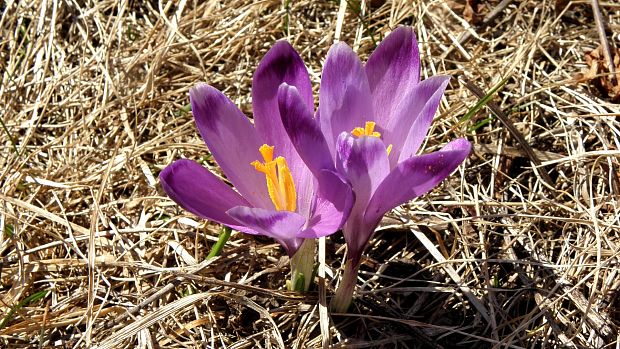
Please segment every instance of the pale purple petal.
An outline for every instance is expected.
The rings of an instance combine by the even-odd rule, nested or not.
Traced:
[[[436,186],[453,172],[466,158],[469,154],[472,146],[466,139],[457,139],[450,142],[439,151],[410,158],[399,164],[385,179],[377,189],[369,203],[365,215],[365,220],[369,223],[376,222],[387,212],[393,208],[407,202],[428,192]]]
[[[449,81],[449,77],[445,76],[437,76],[420,83],[420,89],[415,92],[427,97],[426,103],[419,106],[419,112],[407,134],[404,144],[399,148],[398,163],[402,162],[416,154],[426,135],[431,124],[444,92],[446,86]],[[396,158],[396,153],[393,157]]]
[[[206,84],[200,84],[190,90],[190,98],[193,115],[198,129],[213,156],[227,177],[233,184],[239,193],[253,206],[268,208],[272,208],[273,204],[269,198],[264,175],[254,170],[251,164],[254,160],[263,160],[258,150],[262,144],[258,139],[254,128],[247,117],[229,99],[216,89]]]
[[[306,228],[297,236],[307,238],[317,238],[333,234],[343,225],[350,213],[354,200],[354,196],[350,187],[346,180],[336,173],[329,170],[321,170],[317,178],[318,185],[312,214],[306,225]]]
[[[420,77],[420,67],[418,45],[411,27],[399,27],[384,39],[370,56],[365,68],[373,98],[373,105],[377,112],[376,121],[379,126],[385,125],[399,108],[399,104],[403,101],[403,96],[408,94],[409,90],[415,87]]]
[[[423,81],[407,92],[395,107],[385,129],[383,136],[384,142],[393,146],[390,156],[390,162],[392,169],[399,162],[415,154],[422,143],[433,119],[436,110],[450,78],[449,76],[435,76]],[[409,156],[400,156],[403,152]]]
[[[297,203],[296,212],[305,217],[309,217],[311,213],[314,199],[315,184],[314,177],[302,161],[298,163],[304,166],[303,172],[299,175],[296,176],[292,168],[291,170],[295,184],[295,188],[297,196]]]
[[[280,86],[279,95],[279,104],[282,121],[290,139],[298,153],[311,171],[317,176],[319,171],[326,169],[334,169],[334,164],[326,141],[317,122],[312,117],[312,111],[303,104],[300,95],[295,87],[284,84]]]
[[[329,51],[323,70],[320,88],[319,100],[320,120],[320,125],[332,155],[335,155],[337,139],[341,132],[350,132],[357,127],[364,127],[365,122],[374,120],[374,115],[371,96],[367,78],[361,62],[353,50],[344,43],[340,42],[333,45]]]
[[[306,222],[305,218],[295,212],[266,210],[264,209],[238,206],[228,210],[227,213],[242,225],[252,228],[259,234],[273,238],[284,246],[289,256],[293,256],[303,241],[303,239],[296,237],[302,229]]]
[[[227,209],[242,205],[248,205],[247,201],[215,175],[194,161],[181,159],[166,167],[159,175],[162,187],[168,196],[182,207],[198,216],[226,225],[238,230],[247,231],[239,226],[238,222],[226,214]]]

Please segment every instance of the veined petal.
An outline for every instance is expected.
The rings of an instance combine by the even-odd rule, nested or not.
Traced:
[[[160,175],[160,180],[162,187],[168,196],[182,207],[187,210],[203,218],[215,221],[222,224],[229,226],[237,230],[246,231],[244,228],[239,226],[238,222],[226,214],[227,210],[233,207],[243,205],[248,205],[247,201],[221,180],[205,168],[195,162],[190,160],[183,159],[175,162],[164,169]]]
[[[381,112],[377,114],[375,121],[379,125],[386,125],[398,108],[407,92],[418,84],[420,76],[420,66],[418,46],[412,27],[399,27],[387,36],[378,46],[369,58],[365,68],[373,98],[374,109]]]
[[[306,228],[297,236],[307,238],[317,238],[333,234],[342,226],[348,217],[354,201],[354,195],[348,183],[341,176],[334,172],[329,170],[323,170],[318,173],[317,182],[318,184],[311,216],[306,225]]]
[[[312,117],[312,111],[302,103],[302,99],[295,87],[284,84],[280,86],[278,97],[280,112],[283,124],[292,143],[295,147],[298,153],[311,171],[318,177],[320,170],[327,169],[334,170],[334,164],[326,141],[317,122]]]
[[[278,102],[278,88],[284,83],[296,88],[300,97],[299,101],[306,107],[312,110],[314,106],[311,82],[306,68],[302,59],[292,46],[287,41],[279,41],[271,48],[261,61],[253,77],[252,90],[252,98],[254,122],[256,129],[261,136],[264,143],[274,146],[278,155],[285,157],[291,167],[295,167],[294,163],[300,160],[289,140],[282,124]]]
[[[365,215],[365,221],[370,222],[377,221],[384,214],[393,208],[426,193],[432,189],[452,173],[466,158],[469,154],[472,146],[466,139],[456,139],[447,144],[444,148],[436,152],[413,157],[402,162],[387,176],[377,189],[369,203]]]
[[[213,156],[227,177],[243,197],[253,206],[268,208],[274,207],[268,195],[264,176],[254,170],[250,164],[254,161],[262,158],[258,150],[262,144],[257,137],[256,131],[248,119],[229,99],[216,89],[206,84],[200,84],[190,90],[190,100],[193,114],[198,129]]]
[[[273,238],[283,245],[289,256],[293,256],[303,241],[303,239],[297,237],[307,220],[297,213],[286,211],[277,211],[241,206],[237,206],[228,210],[227,214],[236,220],[240,224],[249,227],[259,234]]]
[[[437,109],[450,78],[449,76],[435,76],[420,83],[414,92],[427,100],[419,99],[422,103],[417,106],[419,111],[414,117],[414,121],[410,128],[402,146],[399,148],[400,154],[394,154],[393,159],[398,159],[397,164],[415,155],[423,141],[433,120]],[[394,128],[400,127],[397,123]]]
[[[342,41],[333,45],[330,49],[323,69],[319,97],[320,125],[332,155],[335,155],[337,139],[342,132],[350,132],[356,127],[363,125],[365,121],[373,121],[374,115],[370,90],[367,77],[361,62],[353,50]]]
[[[423,81],[414,87],[407,90],[399,103],[395,105],[390,118],[387,122],[383,136],[385,144],[393,144],[393,149],[390,155],[390,162],[392,169],[399,162],[408,158],[415,154],[422,143],[433,119],[436,110],[445,90],[450,78],[449,76],[435,76]],[[401,157],[402,153],[406,154]]]

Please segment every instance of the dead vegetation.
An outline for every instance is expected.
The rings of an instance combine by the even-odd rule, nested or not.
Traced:
[[[348,1],[345,8],[336,1],[106,1],[98,2],[33,0],[0,4],[0,121],[0,229],[0,346],[8,348],[79,347],[114,348],[307,348],[326,346],[359,348],[612,348],[617,346],[620,302],[619,253],[620,249],[619,106],[613,103],[614,78],[601,55],[592,56],[600,41],[589,1]],[[366,57],[387,32],[398,25],[413,25],[419,37],[424,75],[451,74],[453,78],[425,147],[430,150],[460,135],[476,144],[468,163],[429,195],[391,213],[373,241],[358,280],[359,296],[351,313],[327,316],[324,300],[332,294],[343,253],[343,238],[337,234],[324,242],[320,257],[326,277],[314,293],[298,294],[283,291],[287,270],[285,255],[274,242],[234,233],[220,258],[205,261],[220,227],[194,218],[164,196],[156,178],[160,170],[177,158],[188,157],[215,168],[188,112],[188,88],[203,80],[223,91],[250,116],[250,78],[260,58],[276,40],[287,38],[304,57],[317,89],[323,58],[337,35]],[[619,47],[620,5],[602,2],[601,8],[612,53]],[[479,103],[476,91],[496,91],[486,103]]]

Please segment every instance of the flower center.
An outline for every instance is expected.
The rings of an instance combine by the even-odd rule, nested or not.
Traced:
[[[376,123],[371,121],[367,121],[364,128],[360,127],[358,127],[354,128],[351,132],[352,135],[358,138],[362,137],[363,136],[368,136],[372,137],[381,138],[381,133],[373,130],[375,129]],[[388,145],[386,150],[388,155],[389,155],[392,149],[392,144],[391,144],[389,145]]]
[[[274,161],[273,156],[274,146],[263,144],[259,149],[264,160],[264,164],[257,160],[250,164],[254,166],[255,170],[265,174],[268,191],[270,197],[277,211],[285,210],[294,212],[296,209],[296,190],[290,170],[284,157],[279,156]]]
[[[371,121],[367,121],[364,128],[358,127],[356,127],[352,132],[351,130],[352,135],[353,135],[359,138],[363,136],[369,136],[379,138],[381,137],[381,133],[374,131],[374,129],[376,125],[376,123]]]

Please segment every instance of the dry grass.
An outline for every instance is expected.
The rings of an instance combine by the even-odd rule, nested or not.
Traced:
[[[513,1],[485,26],[473,26],[463,19],[463,1],[440,0],[411,2],[372,1],[373,6],[360,11],[359,1],[349,1],[341,21],[337,19],[339,4],[334,1],[261,1],[97,2],[35,0],[0,4],[1,142],[0,162],[1,348],[67,347],[128,348],[305,348],[322,346],[404,348],[616,348],[620,315],[620,215],[619,192],[620,108],[594,87],[574,81],[574,75],[587,69],[585,54],[598,46],[599,39],[588,1],[571,2],[565,11],[554,7],[562,1]],[[393,212],[373,241],[360,275],[358,300],[351,314],[327,316],[319,300],[331,296],[343,252],[341,235],[325,241],[326,288],[303,295],[283,291],[287,268],[285,256],[274,242],[234,233],[221,258],[204,261],[220,227],[197,220],[165,197],[156,180],[159,171],[174,160],[185,156],[215,167],[194,127],[188,108],[188,88],[203,80],[224,91],[250,116],[250,78],[260,58],[277,39],[288,38],[305,59],[317,88],[323,59],[341,23],[341,37],[366,58],[380,39],[397,25],[414,25],[423,53],[423,76],[447,73],[454,76],[425,147],[430,151],[453,137],[464,136],[475,143],[475,151],[465,165],[431,194]],[[469,120],[462,119],[479,100],[464,84],[465,79],[486,92],[506,80],[492,100],[543,163],[535,167],[513,133],[485,106]],[[618,45],[620,6],[610,2],[600,4],[610,30],[610,45]],[[487,1],[480,10],[482,17],[492,12],[500,1]],[[470,40],[457,43],[468,32]]]

